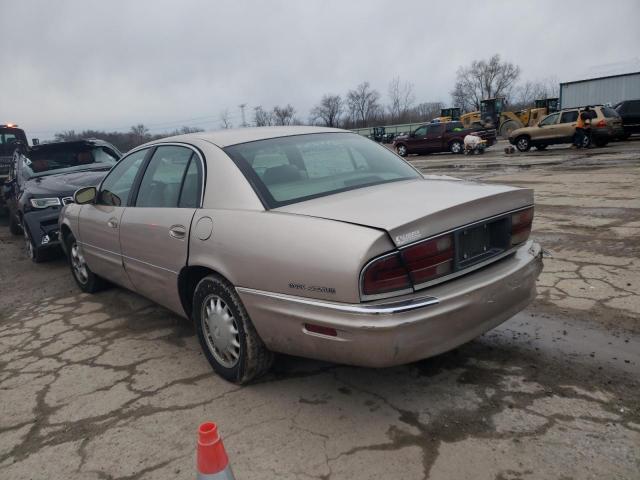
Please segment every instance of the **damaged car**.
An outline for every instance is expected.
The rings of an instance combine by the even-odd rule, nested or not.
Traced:
[[[268,371],[276,352],[365,367],[385,367],[417,361],[455,348],[495,327],[526,307],[536,295],[536,279],[542,267],[541,246],[529,239],[534,213],[532,189],[476,183],[444,177],[426,176],[385,147],[356,134],[339,129],[310,127],[266,127],[188,134],[151,142],[129,152],[96,187],[81,188],[60,215],[60,232],[73,277],[83,292],[95,292],[110,282],[128,288],[193,321],[203,351],[214,370],[226,380],[243,384]]]
[[[74,192],[79,188],[98,184],[120,157],[121,153],[115,146],[100,140],[81,140],[37,145],[22,151],[16,151],[9,172],[4,194],[9,212],[9,226],[11,233],[24,236],[27,255],[36,263],[46,259],[52,251],[59,249],[58,226],[58,217],[62,206],[72,201]]]

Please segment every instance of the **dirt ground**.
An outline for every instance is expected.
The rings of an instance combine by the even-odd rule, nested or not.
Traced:
[[[38,266],[23,258],[21,239],[0,228],[0,479],[186,479],[195,477],[195,434],[198,424],[208,419],[218,422],[237,479],[471,479],[475,480],[584,479],[640,479],[640,138],[599,149],[576,151],[561,147],[542,152],[505,155],[500,144],[481,156],[433,155],[408,159],[426,172],[535,188],[537,208],[533,235],[550,253],[539,281],[539,296],[531,306],[498,328],[452,352],[411,365],[389,369],[361,369],[280,356],[272,373],[256,384],[241,388],[215,377],[201,352],[191,325],[136,295],[116,287],[96,295],[79,294],[62,258]]]

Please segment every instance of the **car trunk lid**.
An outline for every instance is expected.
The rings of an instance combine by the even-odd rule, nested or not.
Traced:
[[[424,178],[362,188],[297,203],[278,208],[273,211],[318,217],[362,225],[387,231],[394,243],[398,247],[473,223],[533,204],[533,190],[501,185],[492,185],[460,180],[449,177],[425,176]]]

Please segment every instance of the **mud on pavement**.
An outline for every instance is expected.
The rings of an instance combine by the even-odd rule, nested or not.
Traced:
[[[218,422],[237,479],[364,479],[373,478],[434,479],[637,479],[640,468],[640,338],[638,334],[638,229],[640,158],[620,164],[590,156],[591,166],[559,164],[497,170],[493,167],[456,169],[454,174],[535,187],[537,194],[537,215],[534,234],[554,256],[546,260],[537,302],[505,324],[453,352],[407,366],[381,370],[354,368],[280,356],[272,373],[258,383],[242,388],[225,382],[212,373],[189,323],[136,295],[114,288],[91,296],[77,293],[63,259],[37,266],[20,259],[21,241],[0,227],[2,310],[0,317],[0,478],[109,479],[194,478],[195,434],[198,423],[208,419]]]

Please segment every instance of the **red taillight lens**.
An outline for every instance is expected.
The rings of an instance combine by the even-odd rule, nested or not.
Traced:
[[[516,213],[511,216],[511,244],[512,246],[520,244],[528,240],[531,231],[534,214],[534,208],[530,208]]]
[[[366,295],[373,295],[386,293],[411,287],[409,276],[400,259],[400,254],[395,254],[375,261],[368,266],[364,272],[363,277],[363,293]]]
[[[606,126],[606,121],[603,119],[596,124],[596,127],[601,128],[607,127]]]
[[[415,285],[420,284],[452,272],[453,268],[454,244],[452,233],[423,242],[419,243],[402,251],[403,259],[408,270]]]

